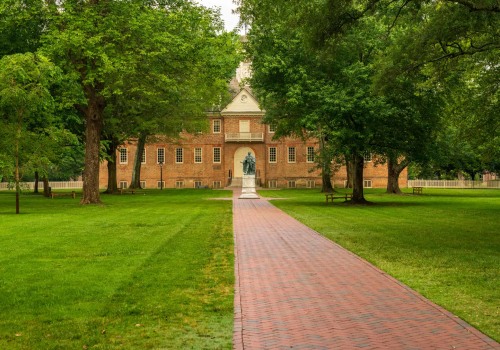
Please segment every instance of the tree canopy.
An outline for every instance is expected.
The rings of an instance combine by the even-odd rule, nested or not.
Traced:
[[[267,121],[275,123],[282,134],[319,130],[326,134],[331,149],[346,156],[358,170],[355,180],[353,201],[362,202],[362,155],[366,152],[375,152],[389,160],[389,169],[400,171],[411,161],[429,162],[432,147],[436,145],[439,130],[452,118],[446,111],[468,111],[468,121],[474,116],[484,123],[473,123],[476,127],[487,122],[496,128],[490,117],[498,102],[494,85],[498,83],[498,3],[475,1],[343,1],[319,0],[310,2],[273,0],[242,0],[238,2],[243,21],[250,24],[248,51],[253,64],[252,85],[268,114]],[[483,134],[476,142],[497,139],[497,132],[489,137]],[[455,127],[463,131],[468,130],[463,123],[455,122]],[[465,105],[475,106],[479,108],[460,108]],[[483,106],[479,106],[481,99],[488,102]],[[463,71],[465,62],[469,62],[469,67]],[[461,78],[449,79],[458,74]]]
[[[219,97],[237,64],[236,51],[236,35],[222,32],[222,24],[217,14],[190,1],[167,1],[150,3],[138,0],[119,1],[115,0],[96,0],[85,2],[57,1],[58,10],[52,14],[49,29],[42,38],[42,50],[77,83],[74,92],[75,106],[81,114],[85,124],[85,159],[83,203],[99,203],[99,155],[103,128],[113,131],[112,124],[129,125],[127,135],[139,134],[144,129],[154,130],[171,133],[198,116]]]

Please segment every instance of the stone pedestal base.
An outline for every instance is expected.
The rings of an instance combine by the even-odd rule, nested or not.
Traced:
[[[256,195],[255,184],[255,175],[243,175],[242,180],[242,193],[239,198],[242,199],[257,199],[259,198],[257,194]]]

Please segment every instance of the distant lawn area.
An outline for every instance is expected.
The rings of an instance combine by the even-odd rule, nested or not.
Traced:
[[[0,191],[0,349],[232,349],[234,277],[232,221],[232,201],[208,200],[214,197],[231,197],[231,192],[206,190],[152,190],[136,195],[103,195],[104,206],[81,206],[78,199],[67,197],[47,199],[37,195],[27,194],[21,196],[21,215],[15,215],[15,201],[13,192]]]
[[[272,203],[305,224],[382,269],[434,302],[442,306],[496,340],[500,340],[500,190],[441,190],[425,188],[422,195],[410,195],[411,189],[404,189],[408,194],[403,196],[387,195],[381,190],[366,190],[366,197],[373,205],[353,206],[338,200],[334,204],[325,202],[325,197],[318,189],[306,190],[259,190],[261,196],[288,199],[271,201]]]

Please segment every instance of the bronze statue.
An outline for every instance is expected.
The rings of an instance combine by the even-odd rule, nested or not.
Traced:
[[[248,152],[248,153],[244,160],[242,161],[243,165],[243,173],[246,175],[255,175],[256,167],[256,161],[254,157],[252,156],[251,152]]]

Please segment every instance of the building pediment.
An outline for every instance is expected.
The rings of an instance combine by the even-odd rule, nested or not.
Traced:
[[[249,115],[262,116],[266,113],[259,106],[258,102],[248,89],[242,88],[240,91],[233,99],[221,112],[221,116],[242,115]]]

